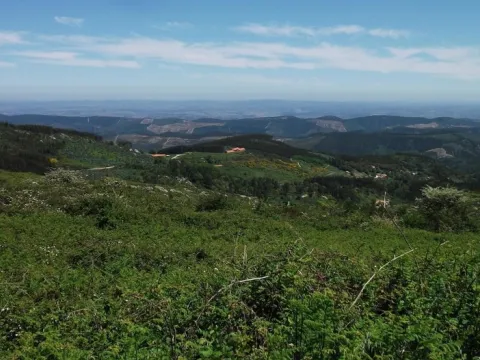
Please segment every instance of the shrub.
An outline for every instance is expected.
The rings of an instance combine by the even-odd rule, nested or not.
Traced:
[[[425,220],[427,227],[435,231],[458,231],[468,229],[472,227],[472,222],[470,217],[472,209],[472,204],[469,198],[463,191],[449,187],[435,187],[427,186],[422,189],[422,197],[417,199],[418,205],[418,210]]]
[[[196,211],[215,211],[225,209],[229,207],[230,205],[228,198],[226,196],[218,194],[214,194],[216,195],[211,195],[199,201],[196,207]]]
[[[49,158],[48,160],[50,165],[53,167],[55,167],[58,163],[58,159],[54,158]]]
[[[95,195],[84,196],[65,207],[65,212],[70,215],[75,216],[81,215],[82,216],[90,216],[96,218],[96,226],[101,229],[112,229],[117,227],[118,214],[114,211],[116,206],[115,200],[107,196],[95,194]]]
[[[56,169],[49,172],[45,175],[45,181],[50,184],[66,183],[69,184],[76,184],[84,182],[84,178],[78,171],[61,169]]]

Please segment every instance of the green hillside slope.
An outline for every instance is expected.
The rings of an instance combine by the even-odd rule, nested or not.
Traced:
[[[217,359],[474,359],[480,355],[480,256],[479,217],[480,195],[465,173],[457,173],[435,159],[409,154],[381,156],[328,156],[294,148],[264,135],[233,137],[158,159],[131,149],[130,145],[106,142],[92,135],[50,128],[1,125],[0,134],[2,156],[11,160],[0,163],[0,223],[0,359]],[[246,146],[245,153],[224,154],[223,147]],[[12,167],[13,160],[26,162],[24,167]],[[378,172],[387,174],[386,179],[374,179]]]
[[[480,158],[480,129],[410,130],[398,129],[394,131],[371,133],[357,132],[322,134],[302,139],[288,140],[289,144],[311,150],[335,154],[362,155],[372,154],[381,155],[400,153],[415,153],[442,157],[446,163],[464,168],[474,168]]]
[[[436,233],[415,229],[404,229],[402,234],[379,212],[369,213],[342,206],[333,198],[325,196],[318,204],[285,206],[234,196],[227,196],[186,184],[159,185],[126,183],[113,179],[85,181],[76,176],[63,177],[53,173],[44,178],[20,181],[0,192],[0,279],[1,323],[0,354],[2,358],[157,358],[292,358],[297,353],[313,357],[336,358],[330,354],[359,354],[398,357],[406,345],[417,356],[439,358],[446,356],[454,359],[458,353],[476,355],[480,348],[475,329],[478,325],[478,254],[473,250],[480,246],[477,233]],[[377,269],[395,256],[405,255],[391,264],[360,293],[362,286]],[[369,341],[369,349],[357,350],[364,341]],[[414,245],[413,253],[403,235]],[[317,342],[320,333],[324,342]]]

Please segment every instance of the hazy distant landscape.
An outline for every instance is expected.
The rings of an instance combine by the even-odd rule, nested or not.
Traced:
[[[430,118],[443,116],[448,117],[480,119],[480,103],[430,102],[419,103],[407,102],[345,102],[301,101],[275,100],[225,101],[145,101],[138,100],[114,101],[28,101],[4,102],[0,101],[0,113],[9,114],[40,114],[74,116],[88,116],[147,117],[174,117],[191,120],[201,118],[235,119],[249,117],[295,116],[302,118],[309,118],[330,115],[346,118],[374,115],[388,115],[426,117]]]

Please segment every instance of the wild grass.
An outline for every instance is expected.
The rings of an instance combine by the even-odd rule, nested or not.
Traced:
[[[157,186],[111,179],[63,181],[49,177],[27,181],[10,181],[2,187],[12,201],[0,204],[0,357],[6,359],[156,359],[160,358],[189,359],[204,358],[221,359],[473,359],[480,354],[479,233],[436,233],[415,229],[403,229],[415,250],[385,267],[365,288],[357,302],[352,306],[365,283],[380,266],[410,249],[394,226],[376,221],[361,211],[345,211],[334,199],[323,200],[324,206],[308,202],[291,207],[197,188],[187,183]],[[2,174],[14,178],[17,174]]]

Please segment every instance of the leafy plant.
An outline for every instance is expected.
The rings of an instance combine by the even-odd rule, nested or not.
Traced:
[[[435,188],[427,185],[422,191],[422,197],[417,200],[419,213],[424,217],[427,223],[428,227],[436,231],[455,231],[468,229],[472,223],[470,219],[472,208],[472,203],[469,197],[463,191],[450,187],[439,187]]]

